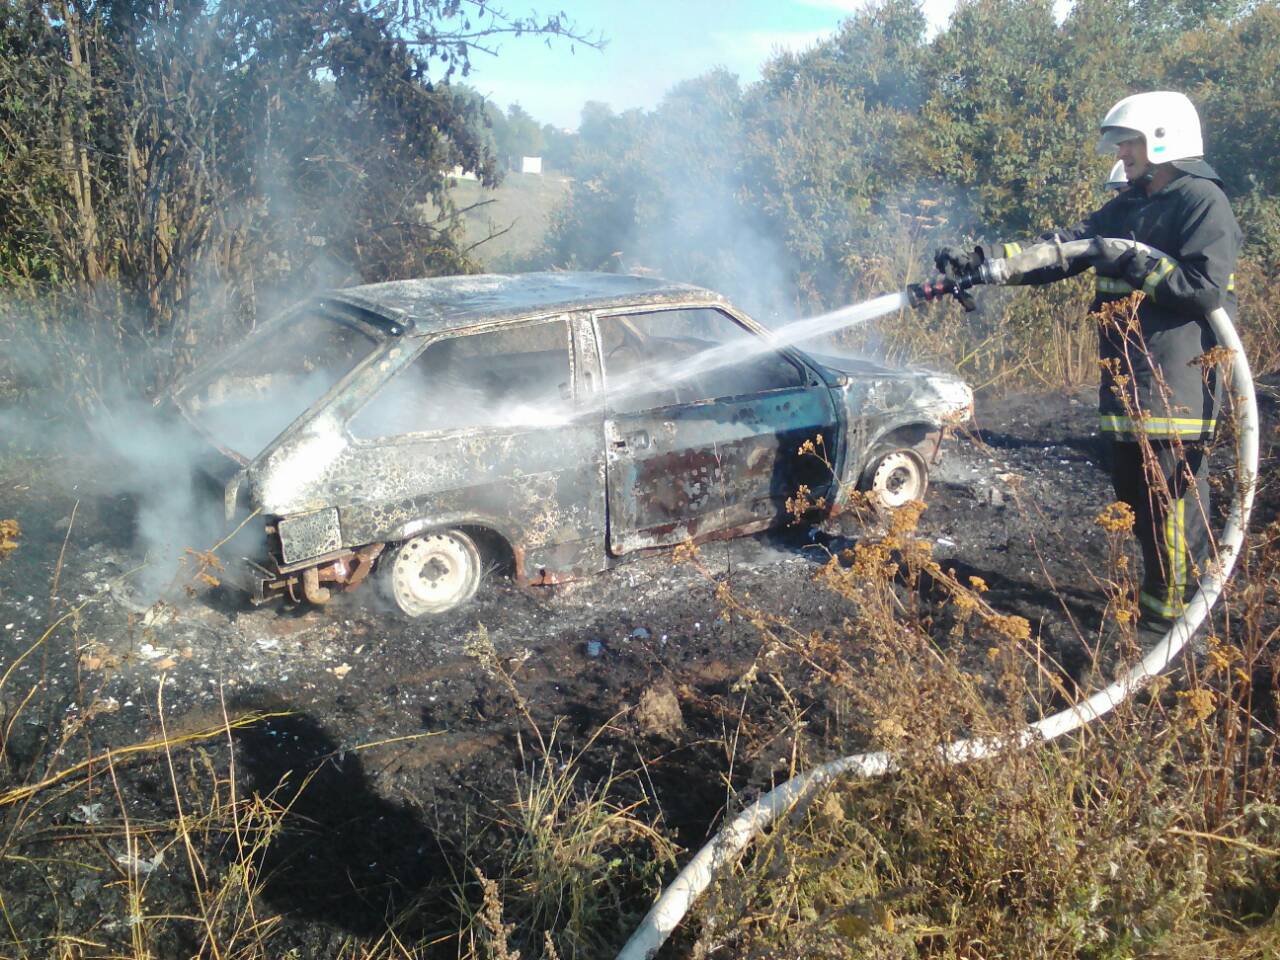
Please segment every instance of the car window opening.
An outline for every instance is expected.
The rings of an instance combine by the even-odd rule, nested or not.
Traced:
[[[573,412],[567,325],[563,319],[446,338],[432,343],[410,366],[391,379],[351,421],[348,428],[355,437],[369,439],[416,433],[439,433],[463,429],[554,426],[566,422]]]
[[[625,412],[802,387],[808,382],[803,369],[777,351],[758,352],[760,338],[719,310],[702,308],[599,317],[598,324],[611,410]],[[721,352],[731,359],[699,369],[695,359],[713,351]],[[742,358],[733,358],[736,344],[743,346]]]

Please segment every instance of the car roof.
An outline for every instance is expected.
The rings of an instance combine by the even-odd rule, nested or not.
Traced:
[[[323,299],[345,302],[396,321],[413,320],[406,336],[420,336],[464,328],[475,324],[565,311],[658,305],[664,302],[723,304],[727,301],[718,293],[694,286],[653,277],[591,272],[538,272],[519,274],[486,274],[403,280],[364,285],[325,293]]]

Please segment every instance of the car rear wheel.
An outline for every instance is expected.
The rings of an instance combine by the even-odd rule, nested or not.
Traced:
[[[928,474],[927,467],[922,458],[912,450],[900,448],[888,452],[879,458],[868,471],[867,489],[884,509],[895,510],[914,500],[923,500],[928,487]]]
[[[473,539],[458,529],[434,532],[415,537],[395,547],[379,566],[384,590],[398,609],[408,616],[417,617],[445,612],[466,602],[474,595],[482,578],[481,556]]]

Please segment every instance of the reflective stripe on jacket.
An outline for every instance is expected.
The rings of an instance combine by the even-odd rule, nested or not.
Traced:
[[[1101,301],[1127,297],[1141,289],[1134,287],[1126,281],[1116,278],[1098,276],[1096,280],[1095,297]],[[1227,291],[1234,293],[1234,274],[1230,274],[1228,280]]]

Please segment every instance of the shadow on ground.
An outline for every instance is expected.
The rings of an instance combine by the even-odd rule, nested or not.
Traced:
[[[406,804],[392,802],[376,793],[358,754],[345,752],[317,720],[305,713],[294,713],[235,730],[239,788],[268,796],[289,809],[280,831],[267,848],[260,868],[265,879],[264,900],[293,919],[312,919],[359,936],[381,935],[393,921],[399,935],[420,938],[444,920],[438,909],[424,910],[423,904],[445,907],[440,897],[454,882],[436,834],[425,825],[422,812]]]

